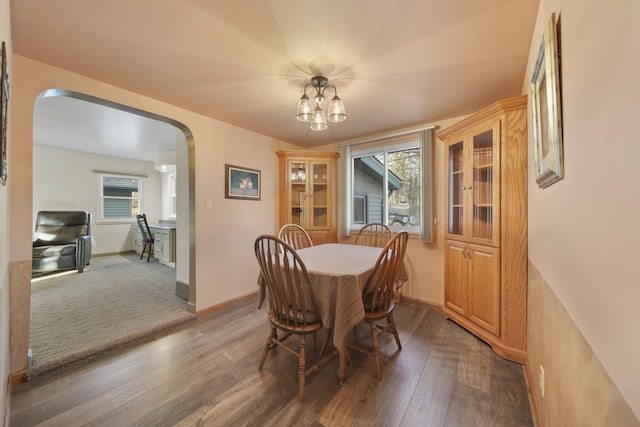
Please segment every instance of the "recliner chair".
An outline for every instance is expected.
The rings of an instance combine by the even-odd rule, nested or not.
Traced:
[[[37,216],[33,243],[32,264],[32,273],[77,269],[79,273],[83,272],[84,267],[89,264],[91,256],[91,238],[90,234],[91,214],[85,211],[40,211]]]

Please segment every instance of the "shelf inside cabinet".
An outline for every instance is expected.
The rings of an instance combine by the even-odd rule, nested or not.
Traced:
[[[490,163],[488,164],[476,165],[475,168],[477,170],[485,170],[490,169],[494,166]]]

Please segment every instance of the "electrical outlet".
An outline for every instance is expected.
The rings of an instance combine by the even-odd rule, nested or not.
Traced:
[[[544,369],[542,365],[540,365],[539,368],[540,368],[539,379],[539,384],[541,396],[544,398],[545,394],[545,374]]]

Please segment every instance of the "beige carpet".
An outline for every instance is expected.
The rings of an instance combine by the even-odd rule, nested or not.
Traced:
[[[32,351],[32,365],[26,376],[31,378],[77,361],[92,358],[103,352],[187,321],[195,319],[195,315],[186,311],[186,301],[175,295],[175,270],[153,260],[148,264],[145,259],[141,260],[135,254],[94,257],[81,275],[76,272],[60,276],[34,279],[32,283],[30,330],[30,347]]]

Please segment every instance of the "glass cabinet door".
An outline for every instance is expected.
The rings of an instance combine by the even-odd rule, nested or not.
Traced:
[[[470,142],[473,150],[472,169],[472,180],[470,184],[471,198],[470,239],[482,243],[495,243],[497,227],[498,201],[499,188],[496,181],[498,170],[495,143],[496,136],[494,128],[485,129],[472,134]]]
[[[312,183],[313,187],[311,202],[312,204],[312,224],[308,224],[312,227],[326,227],[328,224],[328,185],[328,163],[312,163],[313,177]]]
[[[448,150],[448,219],[447,230],[449,235],[463,236],[464,230],[464,192],[465,188],[464,179],[464,140],[459,141],[459,142],[449,145]]]
[[[307,210],[307,162],[289,162],[290,187],[291,201],[291,223],[297,224],[303,226],[303,227],[308,225]]]

